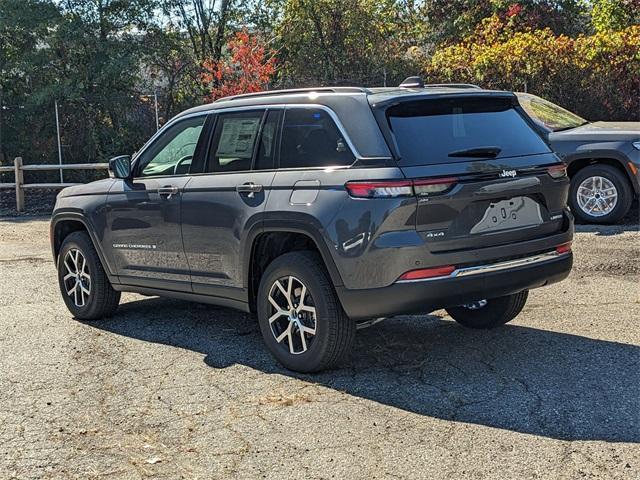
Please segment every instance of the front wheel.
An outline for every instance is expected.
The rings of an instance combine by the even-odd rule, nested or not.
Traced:
[[[514,294],[492,299],[484,299],[461,306],[448,308],[446,310],[451,317],[463,326],[476,329],[490,329],[507,323],[516,317],[522,310],[526,302],[528,295],[528,290]]]
[[[571,179],[569,202],[573,213],[582,223],[608,224],[617,222],[623,218],[631,207],[633,196],[632,188],[628,180],[622,172],[613,166],[604,164],[594,164],[578,171]]]
[[[83,232],[72,232],[62,243],[57,263],[59,285],[65,304],[74,317],[81,320],[94,320],[110,316],[114,313],[118,306],[121,294],[113,289],[103,268],[94,246],[87,233]]]
[[[299,372],[315,372],[334,367],[344,360],[350,351],[354,340],[356,327],[355,322],[349,319],[344,312],[320,257],[314,252],[301,251],[286,254],[277,258],[268,266],[261,279],[258,294],[257,305],[259,326],[266,345],[274,357],[287,369]]]

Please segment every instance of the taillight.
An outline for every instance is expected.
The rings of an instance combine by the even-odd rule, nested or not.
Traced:
[[[450,265],[446,266],[442,266],[430,268],[413,270],[409,271],[405,273],[399,277],[398,281],[419,280],[430,278],[447,276],[455,271],[455,267]]]
[[[443,193],[449,190],[458,182],[458,178],[454,177],[445,177],[447,178],[427,179],[420,179],[414,180],[414,193],[419,196],[422,195],[436,194]]]
[[[394,197],[413,196],[413,191],[412,182],[409,180],[403,180],[401,181],[358,181],[348,182],[345,186],[350,195],[354,197],[365,198],[385,198]]]
[[[572,248],[572,242],[567,242],[556,247],[556,252],[559,254],[563,254],[571,252]]]
[[[363,198],[388,198],[414,196],[415,195],[420,196],[443,193],[449,190],[457,183],[458,179],[454,177],[448,177],[444,178],[407,180],[387,181],[353,181],[347,182],[345,186],[347,190],[352,197]]]
[[[567,175],[567,169],[566,165],[553,165],[555,166],[548,167],[547,170],[548,173],[551,177],[556,179],[564,177]]]

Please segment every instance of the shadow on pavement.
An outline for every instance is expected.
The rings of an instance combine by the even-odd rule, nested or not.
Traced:
[[[602,440],[614,442],[640,442],[640,347],[561,333],[511,325],[491,331],[471,331],[435,316],[399,317],[358,332],[354,351],[347,365],[340,369],[315,375],[300,375],[283,369],[271,358],[263,344],[255,319],[250,316],[225,309],[160,298],[150,298],[123,304],[113,319],[90,323],[93,327],[128,337],[191,350],[206,355],[205,362],[212,367],[221,369],[238,363],[268,373],[276,373],[306,380],[356,396],[425,416],[492,427],[564,440]]]

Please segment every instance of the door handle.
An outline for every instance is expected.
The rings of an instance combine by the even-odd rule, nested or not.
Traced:
[[[179,193],[179,188],[176,186],[164,186],[157,189],[160,196],[166,196],[167,199],[169,199],[175,194]]]
[[[250,182],[235,186],[238,193],[247,193],[249,198],[254,198],[255,194],[260,192],[263,190],[263,186],[259,184],[256,184],[252,182]]]

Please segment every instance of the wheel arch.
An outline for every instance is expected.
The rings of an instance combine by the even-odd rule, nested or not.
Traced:
[[[639,193],[639,188],[633,180],[633,175],[628,169],[623,158],[618,158],[618,152],[603,152],[595,156],[593,152],[591,154],[587,155],[574,156],[564,161],[568,164],[567,173],[570,178],[572,178],[581,170],[592,165],[608,165],[613,167],[622,172],[631,186],[636,195]]]
[[[76,231],[83,231],[87,233],[99,257],[101,263],[111,282],[118,283],[103,253],[100,243],[96,240],[95,235],[87,219],[81,213],[73,212],[66,212],[53,215],[50,225],[50,237],[53,260],[57,263],[59,252],[65,238],[70,234]]]
[[[342,279],[328,248],[318,229],[312,228],[309,224],[295,221],[286,221],[272,222],[266,221],[262,227],[253,231],[249,243],[250,247],[245,249],[243,268],[243,282],[247,291],[248,301],[252,311],[255,311],[255,299],[260,279],[269,263],[279,256],[290,251],[305,250],[316,251],[321,257],[334,286],[339,286],[343,284]]]

